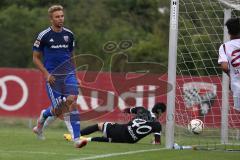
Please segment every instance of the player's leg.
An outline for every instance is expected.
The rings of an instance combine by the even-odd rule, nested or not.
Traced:
[[[36,123],[39,124],[33,128],[33,132],[37,135],[38,139],[43,140],[45,140],[45,137],[43,133],[46,128],[57,119],[56,118],[55,116],[50,116],[47,118],[46,119],[45,121],[42,126],[41,120],[40,120],[36,121],[40,123]],[[42,119],[41,118],[43,114],[40,114],[39,120],[40,119]],[[44,111],[43,109],[41,113],[45,112]]]
[[[93,125],[89,126],[88,126],[85,128],[81,130],[81,135],[80,139],[87,139],[84,137],[83,136],[91,134],[97,131],[101,131],[102,129],[102,127],[104,123],[100,123],[96,124]],[[72,141],[72,134],[65,133],[64,135],[63,133],[63,138],[68,141]],[[88,141],[92,141],[90,140],[88,139]]]
[[[100,137],[91,137],[85,139],[88,141],[104,142],[111,142],[111,138],[109,138],[107,137],[107,133],[108,127],[111,127],[109,126],[113,124],[110,122],[106,122],[104,123],[100,123],[92,125],[87,127],[81,131],[81,135],[88,135],[97,131],[102,131],[104,136]]]
[[[55,121],[57,117],[55,116],[49,116],[46,120],[43,126],[43,130],[44,130]]]
[[[37,120],[37,124],[33,129],[33,131],[36,135],[37,133],[38,138],[42,140],[46,139],[45,138],[43,134],[43,130],[47,128],[48,125],[49,127],[49,123],[50,124],[57,118],[51,114],[49,114],[52,107],[51,106],[46,109],[43,109],[40,114],[38,119]]]
[[[71,135],[73,141],[77,141],[79,139],[80,135],[80,121],[79,112],[77,111],[70,111],[72,112],[64,113],[63,118],[64,116],[64,121],[66,125],[68,130]]]
[[[100,123],[92,125],[89,126],[81,130],[81,135],[80,139],[87,139],[85,140],[90,141],[107,142],[111,142],[111,139],[110,139],[106,137],[90,137],[86,138],[87,137],[81,137],[83,136],[91,134],[97,131],[102,131],[104,135],[105,136],[107,135],[106,130],[107,132],[107,124],[113,124],[110,122],[106,122],[104,123]],[[64,134],[64,139],[68,141],[72,141],[71,134]]]
[[[43,134],[43,128],[44,128],[48,127],[46,123],[45,127],[44,126],[46,120],[49,119],[49,120],[51,119],[55,119],[54,114],[53,115],[52,110],[53,106],[50,106],[46,109],[42,110],[39,117],[37,121],[37,125],[33,128],[33,132],[36,134],[39,139],[44,140],[45,138]],[[46,84],[46,89],[49,99],[50,97],[50,92],[54,92],[53,93],[53,94],[55,98],[60,97],[60,95],[58,91],[61,85],[61,84],[58,83],[60,82],[56,82],[54,86],[51,87],[53,87],[52,91],[49,90],[49,89]],[[49,117],[51,118],[48,118]]]
[[[111,142],[111,139],[106,137],[91,137],[86,139],[88,140],[86,141],[92,141],[95,142],[93,141],[98,142]]]
[[[122,138],[120,137],[125,137],[125,133],[122,127],[116,123],[108,122],[104,122],[106,123],[99,123],[98,125],[98,129],[102,131],[103,132],[103,136],[101,137],[93,137],[87,138],[88,141],[105,142],[121,143],[125,143],[128,141],[124,139],[126,138]]]
[[[89,142],[85,139],[80,139],[80,116],[79,112],[77,108],[77,104],[75,102],[71,102],[71,103],[67,105],[70,109],[70,112],[64,113],[63,115],[64,121],[70,134],[71,134],[71,140],[74,141],[74,144],[76,148],[81,148],[88,144],[86,143]],[[68,99],[70,97],[67,97],[67,101]]]
[[[82,136],[87,135],[88,135],[97,131],[102,131],[103,125],[105,123],[97,123],[99,124],[95,124],[87,127],[81,130],[81,134]]]
[[[115,123],[109,122],[105,122],[103,125],[102,131],[104,136],[105,137],[109,139],[109,142],[116,143],[132,143],[132,142],[129,135],[128,134],[127,129],[127,125],[123,125]]]
[[[80,139],[80,115],[77,109],[75,109],[69,112],[70,113],[65,113],[64,116],[64,120],[70,134],[71,134],[72,140],[73,142],[74,140],[74,144],[76,148],[81,148],[88,144],[86,143],[89,142],[85,139]],[[75,103],[72,105],[76,105]]]
[[[99,123],[97,124],[96,124],[88,126],[85,128],[81,130],[81,135],[80,139],[84,139],[85,137],[82,136],[88,135],[97,131],[102,131],[103,125],[105,123]],[[68,141],[72,141],[72,137],[71,134],[64,134],[64,139]]]
[[[66,124],[73,141],[74,141],[75,145],[75,147],[80,148],[86,145],[87,144],[87,140],[81,140],[80,137],[80,114],[78,110],[78,106],[76,103],[76,98],[79,92],[78,91],[78,82],[75,76],[76,75],[68,75],[65,80],[64,91],[64,95],[67,95],[67,99],[68,105],[70,109],[70,112],[64,114],[64,118],[65,124]]]
[[[43,112],[44,114],[45,110],[42,110],[40,114],[38,119],[37,120],[37,125],[33,128],[33,132],[36,134],[38,139],[42,140],[46,139],[45,138],[43,134],[43,127],[44,121],[45,121],[43,117]]]
[[[100,125],[99,124],[99,128],[102,132],[104,137],[108,137],[107,132],[109,130],[111,123],[112,122],[106,122],[104,123]]]

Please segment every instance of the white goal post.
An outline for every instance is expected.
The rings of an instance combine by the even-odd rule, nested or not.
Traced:
[[[176,96],[176,71],[177,49],[178,21],[178,16],[179,4],[178,0],[171,0],[170,14],[170,18],[169,41],[169,46],[168,73],[168,84],[169,82],[172,86],[172,90],[167,94],[167,101],[166,130],[166,148],[171,148],[173,147],[174,139],[174,127],[175,121],[174,123],[175,107],[175,99],[171,98]]]
[[[168,73],[168,82],[172,85],[173,89],[168,93],[167,98],[166,135],[165,147],[170,149],[176,141],[180,140],[181,142],[186,141],[186,145],[190,140],[181,137],[189,136],[196,140],[197,143],[211,143],[214,138],[214,143],[225,144],[231,143],[233,139],[237,139],[239,144],[239,132],[240,114],[231,109],[232,101],[231,96],[229,96],[229,79],[227,75],[223,73],[217,63],[218,53],[218,49],[222,43],[228,40],[228,33],[224,25],[227,19],[231,17],[239,17],[240,4],[240,0],[171,0],[170,9],[169,40]],[[202,120],[205,125],[204,133],[200,135],[194,136],[187,132],[187,123],[194,118],[198,118]]]

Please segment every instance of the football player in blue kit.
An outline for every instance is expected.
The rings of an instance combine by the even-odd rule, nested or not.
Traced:
[[[46,88],[48,93],[49,99],[53,95],[56,100],[60,102],[61,105],[57,106],[58,105],[54,106],[53,101],[51,106],[46,109],[42,110],[37,122],[37,126],[33,127],[33,131],[38,137],[43,139],[43,127],[45,122],[47,118],[52,117],[56,117],[63,116],[65,122],[73,140],[75,143],[75,147],[80,148],[86,145],[87,141],[79,139],[80,135],[80,115],[75,101],[78,94],[78,88],[79,84],[77,80],[75,63],[73,59],[74,40],[74,36],[72,32],[67,28],[63,27],[64,19],[64,13],[62,5],[52,5],[48,10],[49,17],[51,24],[51,26],[39,33],[34,43],[33,48],[33,62],[37,67],[43,74],[46,80]],[[63,109],[56,110],[60,108]]]

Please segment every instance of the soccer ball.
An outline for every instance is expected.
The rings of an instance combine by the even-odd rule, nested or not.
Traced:
[[[203,130],[204,126],[203,122],[199,119],[193,119],[193,121],[192,119],[188,125],[188,130],[193,133],[196,134],[200,134]]]

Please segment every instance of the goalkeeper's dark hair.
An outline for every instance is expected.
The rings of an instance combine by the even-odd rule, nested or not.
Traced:
[[[166,105],[163,103],[157,103],[153,106],[152,110],[152,114],[153,113],[159,114],[160,112],[163,113],[166,111]]]
[[[239,18],[231,18],[229,19],[228,19],[225,25],[227,26],[228,32],[230,35],[240,35],[240,22]]]

